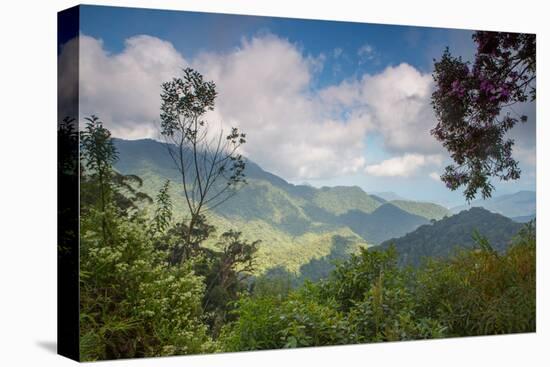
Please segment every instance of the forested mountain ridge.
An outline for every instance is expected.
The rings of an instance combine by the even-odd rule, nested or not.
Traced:
[[[512,239],[519,231],[523,225],[503,216],[478,207],[474,207],[430,224],[423,225],[402,237],[388,240],[377,247],[384,249],[394,245],[397,251],[400,265],[419,265],[424,258],[446,258],[454,254],[459,249],[476,247],[475,236],[479,235],[488,240],[494,250],[501,253],[507,249]]]
[[[357,186],[341,186],[316,188],[306,185],[294,185],[277,176],[266,171],[252,161],[247,159],[245,173],[247,182],[231,199],[208,214],[209,221],[221,232],[234,227],[243,232],[243,237],[252,240],[261,239],[258,260],[261,270],[280,265],[291,271],[298,272],[301,265],[330,254],[334,237],[344,238],[357,246],[374,245],[393,237],[399,237],[434,219],[439,219],[450,212],[436,204],[401,200],[389,201],[367,193]],[[142,178],[144,191],[152,195],[158,191],[166,179],[174,181],[170,192],[173,198],[175,216],[182,215],[186,212],[177,172],[165,144],[151,139],[133,140],[112,139],[120,156],[114,167],[123,174],[135,174]]]

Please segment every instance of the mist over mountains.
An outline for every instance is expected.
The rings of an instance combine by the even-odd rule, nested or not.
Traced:
[[[511,194],[497,196],[484,200],[476,200],[468,205],[462,205],[450,209],[452,213],[458,213],[463,210],[473,207],[482,207],[492,212],[497,213],[512,218],[523,219],[520,217],[534,217],[536,210],[536,193],[533,191],[521,191]]]

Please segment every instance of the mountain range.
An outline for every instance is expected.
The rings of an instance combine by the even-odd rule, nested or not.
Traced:
[[[435,221],[445,221],[453,213],[439,204],[407,200],[390,193],[368,194],[357,186],[343,186],[315,188],[309,185],[295,185],[263,169],[251,160],[246,160],[246,184],[230,200],[208,212],[208,222],[215,226],[218,234],[230,229],[241,231],[244,238],[250,240],[261,240],[258,253],[257,272],[261,273],[273,268],[281,268],[296,274],[306,271],[317,273],[315,259],[325,260],[356,251],[360,247],[376,246],[390,239],[402,237]],[[123,174],[135,174],[143,179],[143,191],[154,197],[167,178],[172,181],[170,192],[173,203],[175,218],[181,218],[187,211],[178,173],[164,144],[151,139],[133,140],[113,139],[120,156],[114,167]],[[215,235],[210,241],[215,242]]]
[[[272,266],[282,265],[291,271],[298,271],[300,266],[315,258],[330,255],[334,238],[344,239],[356,246],[369,246],[378,244],[387,239],[401,236],[434,219],[438,219],[451,214],[447,209],[436,204],[403,200],[387,200],[375,195],[370,195],[357,186],[346,187],[342,186],[317,188],[307,185],[294,185],[277,176],[266,171],[252,161],[247,160],[245,172],[248,183],[232,198],[209,213],[208,219],[217,229],[219,233],[232,228],[241,231],[246,239],[262,241],[259,252],[259,268],[264,270]],[[166,179],[172,180],[171,191],[176,216],[186,213],[182,190],[178,184],[180,179],[166,148],[162,143],[150,139],[134,140],[113,139],[120,157],[114,167],[123,174],[136,174],[144,180],[143,190],[154,196]]]

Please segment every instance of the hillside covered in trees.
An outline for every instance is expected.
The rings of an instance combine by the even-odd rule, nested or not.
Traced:
[[[523,226],[504,216],[490,212],[479,207],[475,207],[460,213],[426,225],[422,225],[414,231],[400,238],[388,240],[381,244],[381,248],[395,247],[399,255],[399,265],[413,265],[418,266],[424,258],[447,258],[461,249],[474,247],[479,244],[480,238],[484,238],[483,242],[488,241],[497,253],[503,253],[509,246],[512,239],[520,230]]]

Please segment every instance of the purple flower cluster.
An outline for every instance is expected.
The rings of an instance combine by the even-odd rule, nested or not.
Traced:
[[[479,91],[489,97],[489,101],[494,102],[498,101],[499,102],[505,102],[509,100],[511,96],[511,91],[509,83],[504,83],[499,85],[495,85],[495,84],[488,80],[483,78],[479,85]]]
[[[494,86],[489,80],[485,79],[481,79],[480,85],[479,88],[480,91],[485,93],[488,94],[494,89]]]
[[[465,93],[466,90],[459,80],[456,80],[452,82],[451,87],[451,93],[459,97],[463,97]]]

